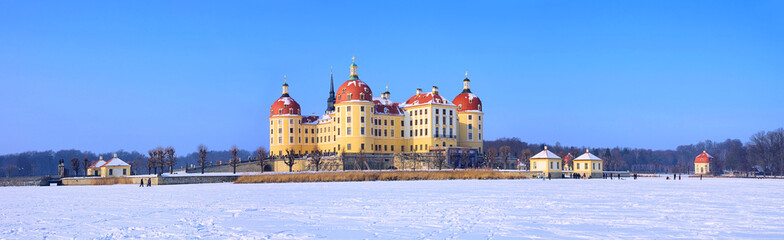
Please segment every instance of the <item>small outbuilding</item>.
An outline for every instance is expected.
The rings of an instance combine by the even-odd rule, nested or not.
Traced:
[[[586,152],[573,160],[573,171],[581,176],[585,175],[586,178],[601,178],[603,174],[602,165],[603,160],[596,156],[590,153],[588,149],[586,149]]]
[[[87,175],[91,176],[110,177],[130,176],[130,165],[117,157],[115,153],[113,158],[107,161],[103,160],[102,156],[99,157],[99,161],[96,162],[89,167],[87,171]]]
[[[710,172],[710,164],[713,158],[711,155],[706,153],[706,151],[703,151],[702,153],[698,155],[695,159],[694,166],[695,164],[695,174],[709,174]]]
[[[562,160],[560,157],[548,150],[546,146],[545,146],[543,151],[540,152],[530,158],[530,171],[542,172],[544,177],[561,178],[562,176]]]

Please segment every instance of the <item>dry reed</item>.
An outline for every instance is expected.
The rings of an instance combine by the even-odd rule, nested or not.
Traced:
[[[527,178],[527,175],[513,172],[501,172],[489,170],[458,170],[454,171],[358,171],[336,172],[301,173],[283,174],[245,175],[238,178],[234,183],[274,183],[297,182],[336,182],[359,181],[385,181],[408,180],[446,180],[469,179],[522,179]]]

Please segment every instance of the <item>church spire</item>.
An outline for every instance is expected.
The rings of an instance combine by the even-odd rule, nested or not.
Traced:
[[[334,84],[333,73],[332,68],[331,66],[330,77],[330,89],[329,96],[327,100],[327,108],[325,112],[331,112],[335,110],[334,104],[336,99],[335,100]]]

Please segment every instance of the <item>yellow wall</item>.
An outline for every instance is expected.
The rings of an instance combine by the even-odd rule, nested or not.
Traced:
[[[458,145],[461,147],[467,147],[476,148],[480,150],[480,152],[483,151],[483,112],[472,112],[462,112],[458,113],[459,129],[459,138]]]
[[[710,173],[710,167],[709,163],[695,163],[695,174],[706,174]]]
[[[580,175],[585,174],[586,176],[597,177],[601,177],[603,170],[602,161],[580,160],[574,160],[572,169],[575,173],[579,173]]]
[[[430,147],[470,147],[482,150],[481,127],[481,112],[466,113],[460,116],[471,115],[472,139],[458,143],[460,121],[459,114],[455,106],[436,104],[429,104],[405,107],[405,115],[376,114],[374,108],[375,104],[370,102],[356,101],[335,104],[336,110],[328,114],[329,118],[323,118],[316,123],[301,123],[302,116],[291,115],[270,117],[270,151],[272,155],[285,155],[288,148],[299,154],[308,154],[315,150],[340,153],[389,153],[412,152],[428,152]],[[468,116],[464,122],[468,123]],[[434,131],[438,131],[437,137]]]
[[[556,177],[560,178],[562,172],[561,159],[530,159],[530,171],[543,172],[545,177],[550,173],[552,177]]]

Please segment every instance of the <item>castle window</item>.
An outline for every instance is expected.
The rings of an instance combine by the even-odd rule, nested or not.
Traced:
[[[351,148],[352,148],[350,143],[348,144],[347,145],[347,150],[351,150]]]
[[[365,94],[364,93],[360,93],[360,100],[364,100],[365,98]]]
[[[462,110],[462,104],[459,104],[458,106],[458,110]]]
[[[363,144],[365,143],[361,144],[361,150],[364,150],[365,148],[365,144]]]
[[[478,120],[481,121],[482,120],[482,116],[478,116]]]
[[[290,128],[290,133],[293,133],[293,128]]]
[[[361,127],[361,129],[359,130],[361,130],[360,134],[363,135],[365,135],[365,127]]]
[[[365,107],[364,106],[360,106],[360,111],[363,112],[365,111]]]
[[[278,128],[278,133],[281,134],[282,134],[282,128]]]
[[[435,109],[435,114],[439,114],[439,109]]]
[[[346,89],[347,88],[343,88],[342,91],[342,93],[345,93]]]
[[[347,117],[347,123],[351,123],[351,117],[349,117],[351,116]]]
[[[279,137],[278,139],[278,143],[281,144],[282,144],[282,137]]]
[[[282,108],[279,108],[278,114],[282,114]]]
[[[346,135],[347,133],[347,135],[351,135],[352,134],[351,127],[347,127]]]
[[[351,110],[351,106],[347,106],[347,111],[350,112]],[[349,98],[350,100],[350,97]]]
[[[288,108],[289,114],[296,114],[294,113],[292,108],[289,108],[289,110]]]
[[[293,142],[294,138],[292,137],[290,137],[290,143],[292,143],[293,145],[294,141]]]
[[[472,120],[472,115],[468,115],[468,120]]]
[[[478,137],[480,137],[477,139],[482,140],[482,134],[480,133],[478,133]]]
[[[479,106],[478,104],[478,110],[481,111],[482,109],[481,103]]]
[[[349,93],[347,96],[347,100],[351,100],[352,98],[352,93]]]
[[[401,121],[401,124],[399,125],[404,126],[404,121]]]

